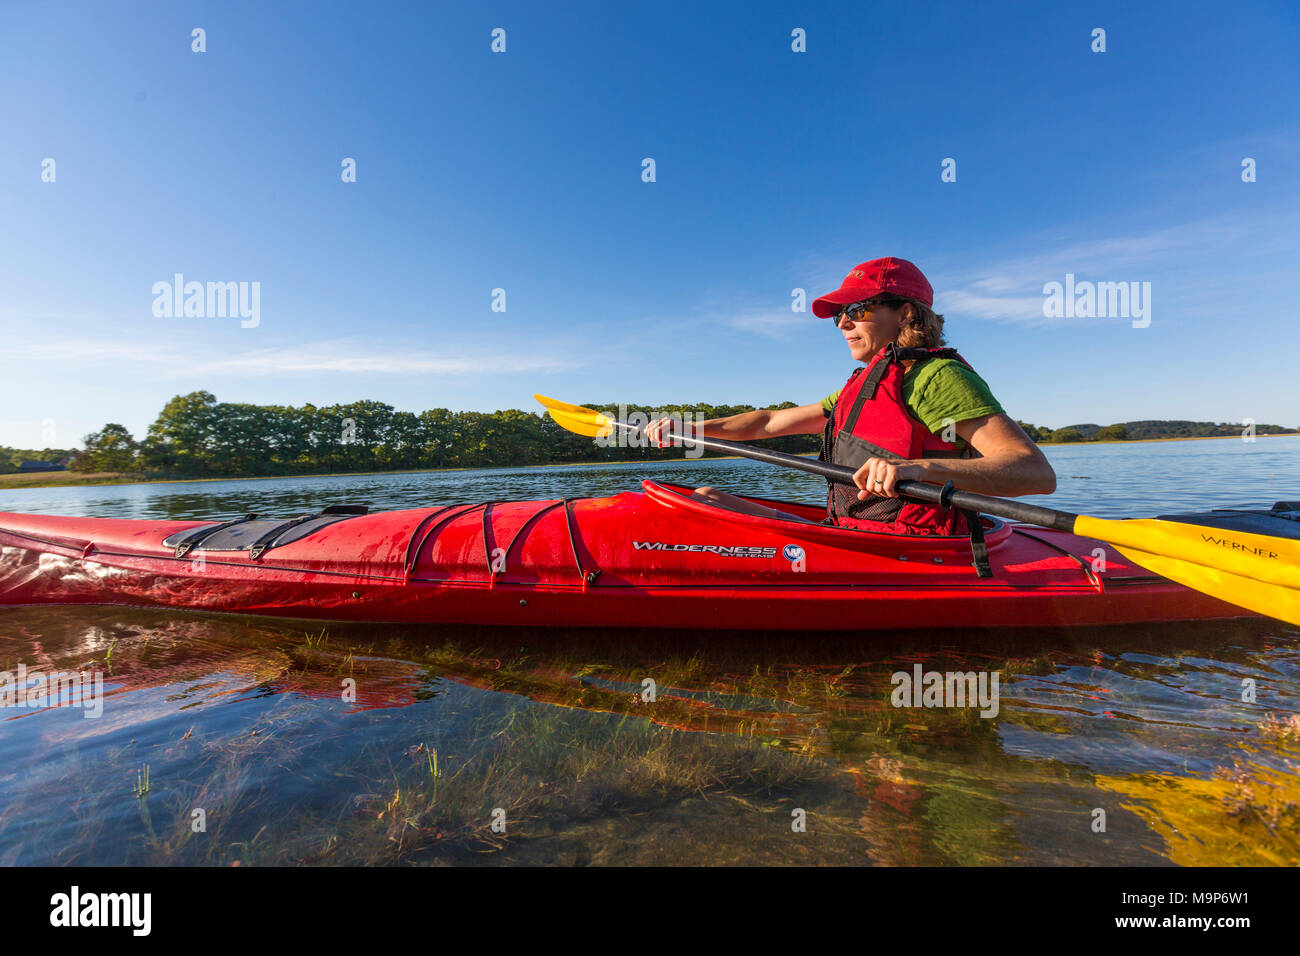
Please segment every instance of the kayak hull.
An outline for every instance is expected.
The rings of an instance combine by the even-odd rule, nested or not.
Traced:
[[[785,520],[729,512],[690,498],[687,488],[644,481],[642,490],[602,499],[482,503],[349,516],[253,556],[249,550],[210,550],[199,544],[180,555],[175,542],[212,530],[213,522],[68,518],[0,513],[0,605],[123,605],[338,621],[723,630],[886,630],[1085,626],[1248,617],[1250,613],[1147,573],[1101,543],[1061,532],[986,521],[992,577],[980,579],[972,566],[968,539],[879,535],[818,525],[818,508],[754,499],[789,516]]]

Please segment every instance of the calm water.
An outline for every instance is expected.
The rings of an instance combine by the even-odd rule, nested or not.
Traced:
[[[106,701],[97,720],[74,708],[0,710],[0,862],[8,864],[361,863],[1300,864],[1300,630],[1269,622],[1021,634],[727,635],[314,625],[135,610],[0,608],[0,670],[104,670]],[[130,517],[226,517],[253,511],[289,515],[335,503],[394,508],[493,498],[613,493],[650,477],[808,501],[822,500],[824,483],[747,461],[1,491],[0,510]],[[1300,438],[1049,448],[1061,484],[1053,505],[1111,518],[1300,498]],[[890,706],[891,675],[920,663],[925,670],[999,672],[1001,710],[988,720],[965,708],[902,710]],[[657,701],[641,700],[644,679],[657,682]],[[357,699],[343,701],[340,687],[354,679]],[[1240,700],[1247,680],[1254,682],[1256,702]],[[806,833],[791,830],[799,810],[806,814]],[[1106,832],[1093,832],[1098,809],[1106,814]]]

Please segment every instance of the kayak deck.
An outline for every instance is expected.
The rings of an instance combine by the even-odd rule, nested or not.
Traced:
[[[1017,526],[984,517],[992,577],[977,578],[967,538],[885,535],[820,525],[824,509],[799,503],[751,499],[791,515],[790,520],[741,514],[690,497],[690,488],[645,480],[641,490],[602,498],[483,502],[368,514],[361,509],[336,509],[292,521],[251,518],[232,522],[65,518],[0,513],[0,604],[114,604],[332,620],[423,623],[720,629],[845,630],[1072,626],[1245,617],[1249,613],[1151,574],[1100,542],[1058,531]]]

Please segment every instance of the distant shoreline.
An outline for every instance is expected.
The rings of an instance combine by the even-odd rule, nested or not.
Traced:
[[[1077,442],[1048,442],[1040,443],[1038,447],[1051,447],[1077,445],[1121,444],[1140,444],[1162,442],[1219,440],[1229,440],[1242,441],[1241,436],[1230,436],[1195,436],[1141,439],[1124,439],[1084,440]],[[1256,435],[1256,438],[1293,438],[1300,437],[1298,433],[1265,433]]]
[[[182,479],[147,478],[121,473],[32,472],[0,475],[0,491],[60,487],[84,487],[137,484],[170,484],[239,481],[280,480],[406,474],[527,468],[554,468],[602,465],[633,465],[637,461],[615,462],[589,461],[544,464],[405,469],[394,470],[283,475],[217,477]],[[1042,443],[1039,447],[1045,448],[1111,444],[1136,445],[1155,443],[1193,441],[1241,441],[1240,436],[1190,436],[1133,440],[1102,440]],[[686,458],[652,462],[648,464],[684,463],[704,461],[735,460],[742,456],[712,456],[708,458]],[[1256,439],[1277,438],[1300,438],[1294,434],[1258,434]]]

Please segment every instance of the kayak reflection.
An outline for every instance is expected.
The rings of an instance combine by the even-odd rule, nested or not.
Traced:
[[[1277,739],[1254,732],[1266,711],[1234,700],[1242,676],[1256,676],[1275,706],[1280,692],[1296,699],[1295,645],[1264,624],[1018,634],[915,635],[715,634],[321,625],[114,609],[20,609],[1,616],[5,668],[104,670],[107,699],[102,720],[85,720],[65,710],[23,712],[1,725],[0,756],[10,766],[39,766],[39,774],[0,782],[0,862],[631,862],[811,862],[901,864],[1048,862],[1159,862],[1178,852],[1154,815],[1143,816],[1153,773],[1181,781],[1211,780],[1245,742]],[[922,672],[998,673],[1001,699],[996,717],[982,718],[977,707],[895,707],[895,674]],[[1093,840],[1088,815],[1100,805],[1134,840]],[[205,800],[215,840],[197,840],[188,825],[195,802]],[[153,790],[133,799],[130,786],[147,763]],[[18,822],[63,844],[16,836]],[[501,834],[487,823],[498,808],[510,822]],[[1207,831],[1233,822],[1212,814],[1200,822]],[[806,813],[806,831],[792,831],[796,811]],[[1260,845],[1285,858],[1281,839]]]

